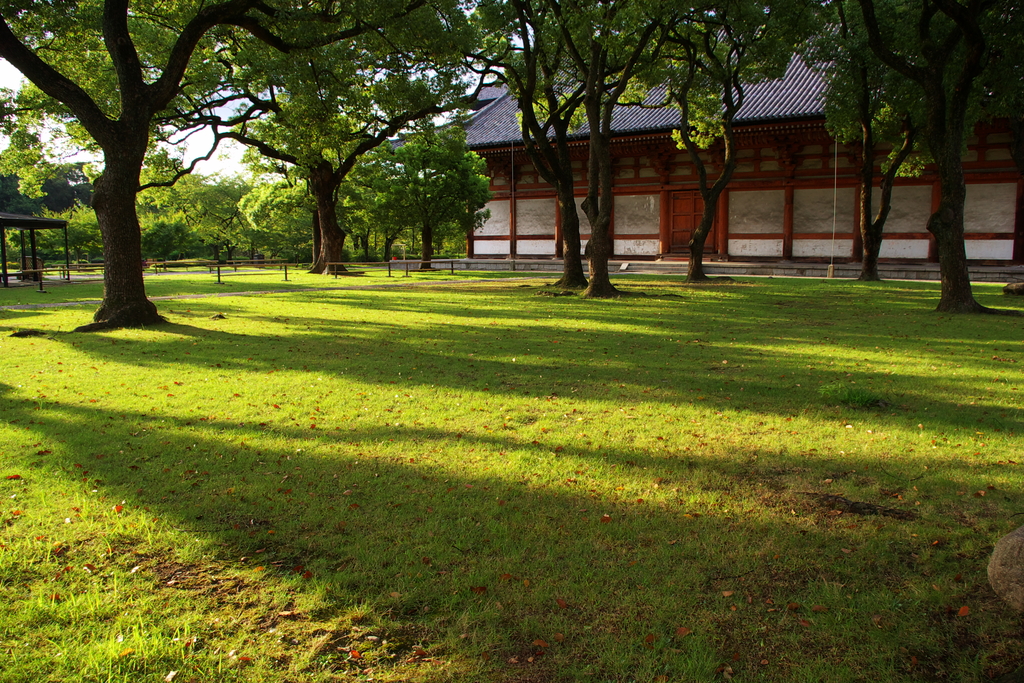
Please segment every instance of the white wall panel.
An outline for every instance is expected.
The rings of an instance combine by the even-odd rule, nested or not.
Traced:
[[[972,259],[1012,260],[1014,242],[1011,240],[966,240],[965,243],[967,258]]]
[[[556,252],[554,240],[517,240],[517,255],[531,255],[554,256]]]
[[[852,256],[853,244],[852,239],[836,239],[833,246],[832,239],[793,239],[793,257],[811,257],[828,258],[832,257],[845,259]]]
[[[619,195],[614,197],[614,235],[647,234],[659,233],[660,211],[660,195]]]
[[[474,235],[481,236],[490,236],[509,235],[509,216],[510,202],[506,200],[496,200],[487,203],[486,208],[490,210],[490,215],[485,223],[474,231]]]
[[[967,185],[967,193],[964,210],[965,232],[998,233],[1014,233],[1016,206],[1016,185],[1009,183],[1004,184],[979,184]]]
[[[729,234],[756,233],[760,234],[781,233],[783,229],[783,214],[785,199],[784,190],[766,190],[762,191],[733,191],[729,193]],[[734,253],[731,248],[729,253]]]
[[[739,239],[729,239],[729,256],[738,256],[781,257],[783,252],[782,248],[783,244],[782,240],[764,239],[749,240]]]
[[[492,240],[487,241],[476,241],[473,246],[474,254],[478,256],[491,255],[497,255],[506,256],[510,253],[509,248],[510,244],[509,240]]]
[[[882,258],[902,258],[925,259],[928,257],[929,240],[925,239],[902,240],[889,238],[883,235],[883,240],[879,256]]]
[[[638,240],[626,240],[614,239],[614,253],[617,255],[634,255],[638,256],[655,255],[659,253],[660,244],[659,240],[652,239]]]

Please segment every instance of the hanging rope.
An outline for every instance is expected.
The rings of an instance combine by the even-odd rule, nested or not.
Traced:
[[[834,177],[833,214],[832,236],[830,254],[830,259],[827,276],[829,278],[834,278],[834,258],[836,234],[838,195],[838,140],[834,140],[834,159],[833,163]]]

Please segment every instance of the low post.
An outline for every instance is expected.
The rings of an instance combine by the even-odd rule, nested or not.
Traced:
[[[387,263],[388,277],[392,277],[391,266],[391,261],[388,261]]]
[[[288,281],[288,266],[289,265],[285,264],[283,265],[284,271],[284,281]]]
[[[217,274],[217,284],[223,284],[221,280],[221,269],[219,263],[216,268]]]
[[[450,272],[453,276],[454,274],[454,260],[450,260]]]
[[[44,292],[43,283],[43,274],[42,270],[36,270],[36,275],[38,279],[38,292]]]
[[[405,277],[409,277],[409,263],[406,261],[404,265],[405,265]]]

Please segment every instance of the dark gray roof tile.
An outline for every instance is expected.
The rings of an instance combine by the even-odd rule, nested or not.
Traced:
[[[737,124],[799,118],[824,116],[823,90],[824,82],[820,74],[811,69],[798,57],[794,57],[782,78],[752,85],[747,88],[744,104],[737,116]],[[478,148],[518,144],[522,139],[517,116],[518,110],[516,101],[503,89],[493,88],[501,93],[488,92],[489,96],[497,96],[482,106],[475,114],[467,126],[467,142],[471,148]],[[670,130],[679,125],[679,111],[672,107],[638,106],[619,106],[614,112],[612,126],[614,133],[619,135]],[[645,104],[653,105],[661,101],[664,95],[664,88],[654,88],[646,99]],[[572,135],[577,139],[588,137],[590,129],[585,125]]]

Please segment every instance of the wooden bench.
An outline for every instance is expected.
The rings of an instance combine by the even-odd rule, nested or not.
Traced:
[[[394,260],[382,262],[327,262],[325,274],[331,274],[336,278],[340,275],[360,275],[368,270],[375,269],[382,270],[386,268],[388,273],[388,277],[392,277],[393,270],[404,271],[404,276],[409,277],[411,272],[430,272],[438,270],[432,264],[448,264],[448,270],[454,275],[454,263],[462,259],[431,259],[428,263],[431,267],[425,270],[420,267],[414,268],[410,266],[421,266],[425,263],[419,259],[409,259],[407,260]]]

